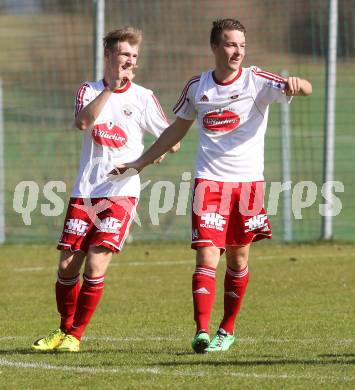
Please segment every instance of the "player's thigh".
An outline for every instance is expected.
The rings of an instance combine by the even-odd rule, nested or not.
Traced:
[[[69,250],[61,250],[60,253],[59,259],[58,272],[61,277],[68,278],[77,276],[80,271],[82,265],[84,261],[86,254],[81,251],[72,252]]]
[[[122,197],[113,197],[107,198],[110,203],[110,205],[98,214],[99,223],[95,226],[94,231],[90,238],[89,247],[89,252],[91,247],[105,247],[112,252],[119,252],[122,248],[127,237],[128,236],[132,221],[136,214],[136,210],[138,202],[138,198],[121,196]]]
[[[272,234],[270,225],[264,206],[264,182],[244,182],[242,186],[236,202],[230,215],[230,221],[227,232],[226,245],[229,246],[244,246],[256,241],[266,238],[271,238]]]
[[[85,269],[84,271],[86,276],[93,278],[101,276],[105,274],[109,264],[112,258],[113,252],[110,248],[103,246],[90,246],[87,256],[87,259],[85,263]]]
[[[226,257],[227,265],[231,268],[236,271],[238,271],[245,268],[248,264],[250,248],[250,244],[242,246],[227,246],[226,251]]]
[[[215,251],[219,255],[225,250],[226,234],[228,224],[230,208],[230,201],[227,208],[223,201],[223,183],[202,179],[196,179],[193,195],[192,204],[192,248],[200,251],[199,259],[205,259],[212,256],[211,254],[207,255],[203,254],[209,250],[204,250],[205,247],[212,247],[211,251]]]
[[[79,251],[87,253],[90,238],[94,225],[93,221],[95,221],[95,207],[92,203],[91,199],[75,198],[71,198],[69,202],[61,236],[59,240],[57,248],[58,250],[69,251],[76,254]]]

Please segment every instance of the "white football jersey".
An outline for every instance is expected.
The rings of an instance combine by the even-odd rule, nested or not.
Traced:
[[[169,123],[157,99],[151,90],[146,89],[134,83],[129,83],[121,90],[115,91],[110,97],[93,125],[85,131],[81,154],[79,171],[72,193],[72,197],[89,198],[120,196],[130,196],[138,198],[140,193],[140,181],[139,174],[122,179],[116,178],[108,178],[107,174],[119,164],[133,161],[140,157],[144,149],[143,137],[146,131],[157,137],[168,127]],[[105,87],[103,80],[96,82],[86,82],[82,84],[77,93],[75,106],[76,114],[99,95]]]
[[[253,66],[248,68],[241,68],[235,78],[229,82],[223,84],[216,81],[212,69],[190,79],[183,91],[173,110],[177,116],[187,120],[197,119],[199,134],[199,144],[196,162],[195,177],[224,182],[247,182],[263,180],[264,160],[264,138],[267,126],[269,104],[275,102],[290,102],[291,98],[282,93],[284,86],[283,79],[279,76]]]

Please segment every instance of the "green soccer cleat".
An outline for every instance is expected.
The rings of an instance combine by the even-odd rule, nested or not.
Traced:
[[[222,329],[220,328],[212,339],[210,344],[209,344],[208,348],[206,348],[205,352],[212,352],[227,351],[234,342],[235,340],[235,336],[227,333]]]
[[[65,334],[61,329],[57,329],[53,331],[47,336],[48,337],[38,339],[32,344],[31,349],[34,351],[53,351],[56,347],[60,345],[65,336]]]
[[[71,335],[65,335],[62,342],[61,343],[55,350],[55,351],[60,352],[79,352],[80,348],[80,342],[78,339]]]
[[[210,343],[210,338],[208,334],[208,333],[203,330],[201,330],[195,335],[192,341],[192,346],[193,350],[197,353],[204,353],[209,345]]]

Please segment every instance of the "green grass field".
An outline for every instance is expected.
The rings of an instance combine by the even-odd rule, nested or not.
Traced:
[[[190,287],[194,253],[188,247],[188,243],[135,243],[126,246],[122,254],[115,257],[107,275],[105,292],[101,303],[86,333],[81,352],[75,355],[67,355],[32,353],[29,348],[32,341],[57,326],[54,292],[55,271],[58,254],[52,246],[7,245],[0,248],[3,281],[0,300],[0,389],[7,389],[203,389],[314,389],[349,389],[355,387],[355,349],[354,326],[355,261],[353,246],[340,244],[279,246],[269,242],[256,244],[252,249],[250,266],[251,278],[236,330],[238,337],[236,344],[225,354],[194,355],[190,345],[194,330]],[[217,328],[222,312],[224,259],[218,271],[218,293],[212,319],[211,329]]]

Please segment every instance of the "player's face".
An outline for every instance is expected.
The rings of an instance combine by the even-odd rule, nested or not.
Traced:
[[[117,42],[116,47],[111,50],[108,50],[105,54],[106,64],[113,73],[119,72],[123,70],[129,70],[133,71],[136,66],[138,55],[139,45],[132,45],[126,41],[124,42]]]
[[[236,30],[226,30],[222,32],[221,40],[218,45],[213,45],[212,50],[215,56],[216,68],[226,71],[237,71],[240,67],[244,58],[245,54],[245,36],[243,32]]]

